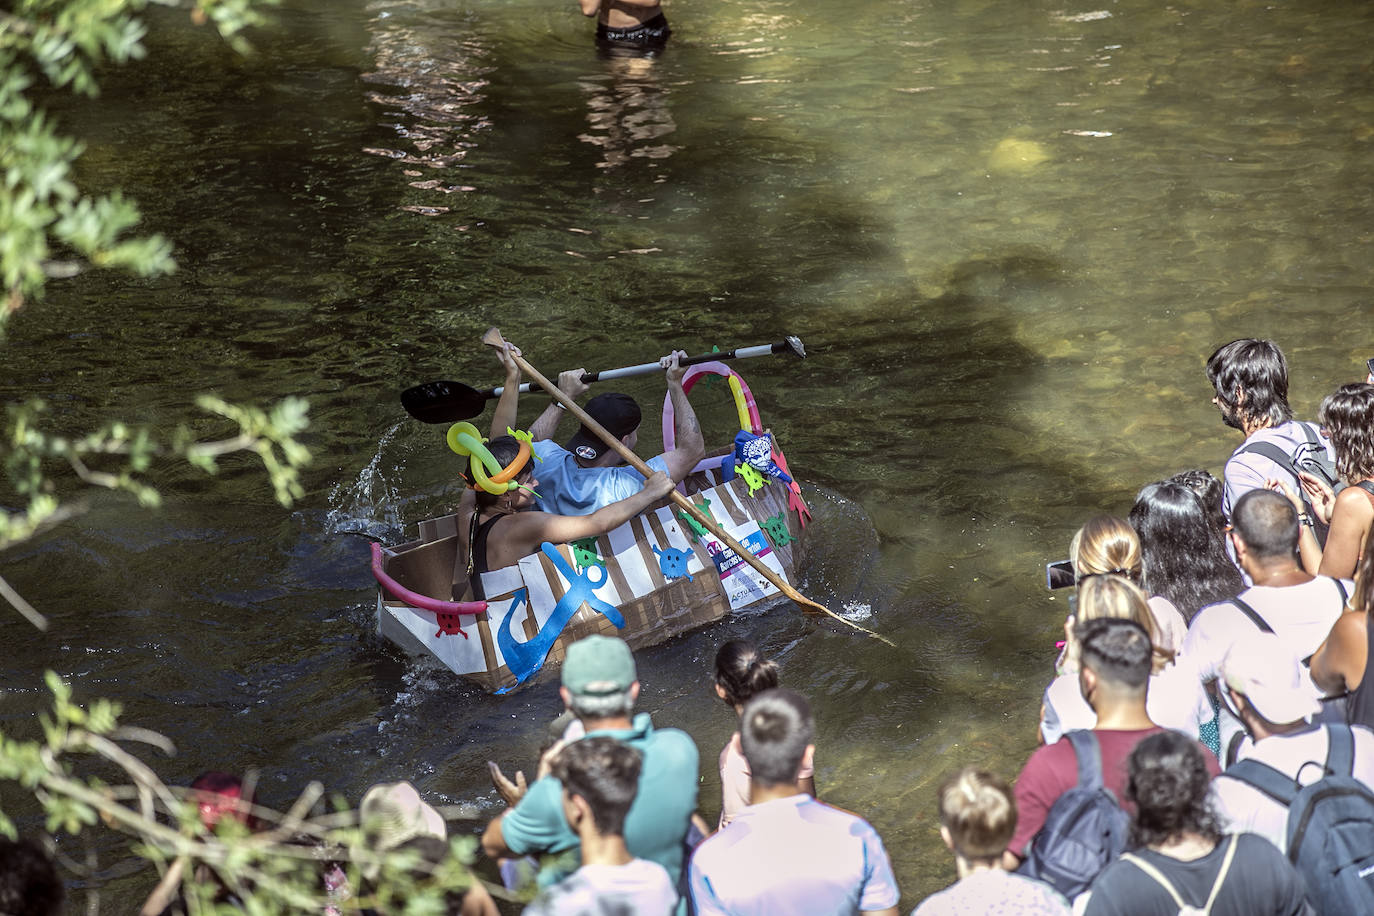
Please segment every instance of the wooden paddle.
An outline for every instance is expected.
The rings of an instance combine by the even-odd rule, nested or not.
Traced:
[[[694,518],[708,531],[733,551],[763,577],[804,610],[822,613],[889,645],[894,645],[891,641],[835,613],[826,607],[804,596],[750,551],[725,532],[710,515],[705,513],[675,488],[669,495],[675,504]],[[647,478],[655,473],[641,458],[608,431],[525,359],[513,351],[509,351],[512,358],[524,373],[532,379],[629,464]],[[490,328],[482,338],[484,344],[500,350],[506,342],[497,328]]]
[[[476,417],[484,411],[486,401],[500,396],[504,388],[476,389],[463,383],[446,380],[439,380],[416,385],[401,392],[402,407],[413,417],[426,423],[449,423]],[[701,354],[680,360],[680,365],[689,366],[712,361],[740,359],[780,353],[790,353],[805,359],[805,350],[800,338],[790,336],[776,343]],[[581,380],[584,384],[649,374],[661,371],[660,363],[654,362],[614,369],[583,373]],[[518,389],[522,393],[532,390],[532,383],[524,383]]]

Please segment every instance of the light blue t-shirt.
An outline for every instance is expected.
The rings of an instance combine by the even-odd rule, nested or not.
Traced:
[[[630,854],[660,864],[676,884],[683,871],[684,843],[696,805],[699,775],[699,756],[695,744],[686,733],[676,729],[654,730],[648,713],[638,713],[629,730],[595,730],[586,737],[612,737],[640,751],[643,758],[637,793],[626,819],[624,835]],[[579,847],[579,837],[567,823],[562,807],[562,785],[551,775],[535,781],[523,798],[501,821],[502,837],[506,846],[517,855],[561,852]],[[541,887],[562,879],[565,875],[546,868],[539,876]]]
[[[800,913],[849,914],[895,907],[900,895],[884,845],[874,828],[861,818],[819,802],[805,793],[747,806],[725,828],[708,838],[696,849],[690,864],[690,888],[697,915],[726,914],[733,916],[789,916]]]
[[[605,506],[641,492],[645,479],[636,469],[626,466],[603,468],[584,468],[577,464],[576,457],[551,440],[540,440],[533,443],[532,450],[538,461],[533,463],[533,472],[539,483],[537,491],[541,498],[536,501],[536,510],[548,513],[571,516],[586,516]],[[645,462],[652,470],[667,473],[667,466],[661,454]]]

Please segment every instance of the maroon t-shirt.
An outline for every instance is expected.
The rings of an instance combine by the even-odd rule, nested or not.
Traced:
[[[1055,744],[1044,746],[1035,751],[1024,766],[1015,784],[1014,792],[1018,815],[1016,830],[1007,848],[1024,859],[1029,843],[1044,824],[1051,807],[1060,796],[1077,784],[1077,758],[1070,742],[1062,737]],[[1094,730],[1100,747],[1103,766],[1103,783],[1129,812],[1134,808],[1125,802],[1124,794],[1127,780],[1126,758],[1141,739],[1165,730],[1159,727],[1140,730]],[[1216,757],[1200,742],[1209,773],[1214,777],[1220,772]]]

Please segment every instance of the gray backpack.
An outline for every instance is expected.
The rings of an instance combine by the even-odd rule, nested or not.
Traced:
[[[1286,831],[1288,856],[1306,882],[1308,901],[1321,914],[1374,913],[1374,791],[1353,777],[1354,739],[1350,725],[1336,724],[1325,726],[1330,742],[1323,778],[1306,786],[1264,763],[1250,759],[1238,761],[1221,775],[1238,779],[1289,808]]]
[[[1072,744],[1077,760],[1077,785],[1061,795],[1050,808],[1043,826],[1033,839],[1026,858],[1018,870],[1019,874],[1048,883],[1070,900],[1090,887],[1094,879],[1126,850],[1130,818],[1103,783],[1101,753],[1096,735],[1087,729],[1066,732],[1063,738]]]

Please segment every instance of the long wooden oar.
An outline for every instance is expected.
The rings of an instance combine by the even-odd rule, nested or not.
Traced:
[[[479,390],[459,382],[441,380],[415,385],[401,393],[402,406],[413,417],[427,423],[449,423],[472,418],[482,414],[487,400],[498,398],[504,389],[500,387]],[[790,353],[805,359],[805,350],[800,338],[790,336],[776,343],[701,354],[680,360],[680,365],[689,366],[711,361],[741,359],[780,353]],[[661,371],[660,363],[654,362],[614,369],[583,373],[580,380],[585,384],[650,374]],[[532,383],[520,384],[519,391],[525,393],[533,389]]]
[[[763,577],[804,610],[814,609],[889,645],[894,645],[891,641],[835,613],[826,607],[804,596],[750,551],[725,532],[710,515],[705,513],[675,488],[669,494],[673,502],[695,519]],[[642,459],[596,421],[571,398],[559,389],[521,356],[512,351],[508,351],[522,371],[532,379],[629,464],[647,478],[655,473]],[[484,344],[499,349],[506,344],[498,329],[492,328],[481,338]]]

